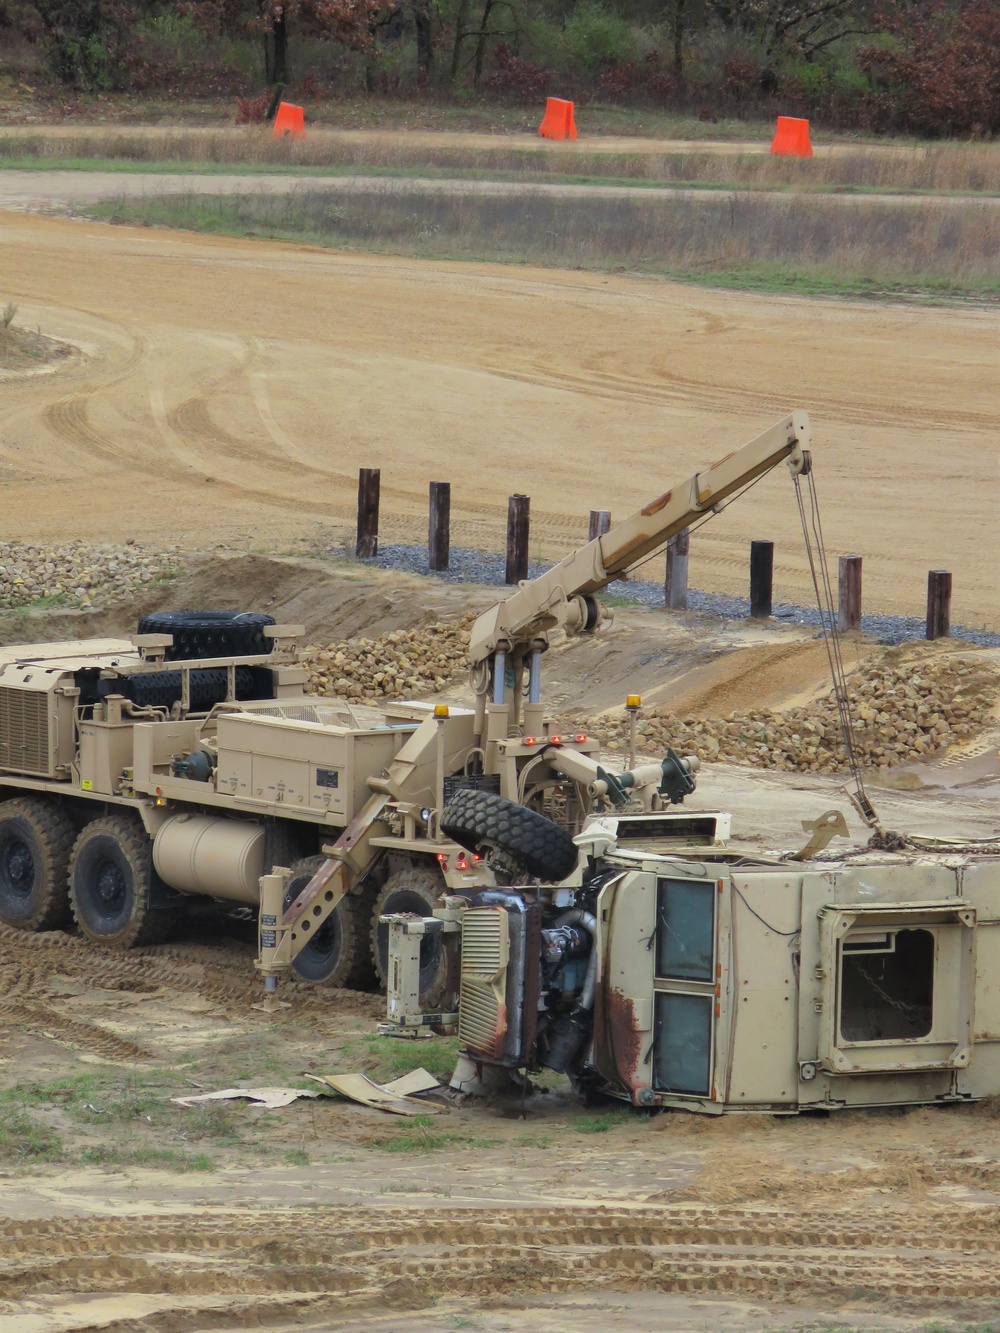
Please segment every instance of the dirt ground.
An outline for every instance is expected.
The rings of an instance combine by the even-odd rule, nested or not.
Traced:
[[[864,554],[866,607],[920,615],[929,566],[954,571],[954,622],[999,628],[995,561],[983,554],[981,537],[996,521],[997,313],[741,295],[623,277],[380,258],[247,240],[214,239],[24,215],[1,214],[0,245],[8,297],[20,306],[19,321],[80,347],[80,355],[54,373],[5,383],[0,404],[0,462],[9,537],[128,537],[269,549],[335,542],[350,532],[359,466],[382,467],[383,541],[425,539],[427,482],[452,480],[454,542],[495,548],[502,542],[507,494],[530,493],[534,554],[559,554],[580,541],[590,507],[609,508],[620,517],[800,405],[812,415],[817,479],[829,552]],[[696,535],[691,556],[691,584],[710,591],[744,591],[749,539],[775,539],[777,597],[802,601],[811,596],[788,477],[775,474]]]

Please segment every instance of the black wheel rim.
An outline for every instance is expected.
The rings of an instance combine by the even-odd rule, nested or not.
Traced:
[[[111,859],[105,858],[100,861],[96,868],[94,879],[95,898],[103,913],[109,916],[117,915],[125,905],[128,893],[128,883],[126,875],[119,864]]]
[[[0,853],[0,873],[3,877],[4,886],[15,896],[26,900],[30,895],[35,883],[35,859],[30,845],[20,838],[12,837],[5,842]]]
[[[321,965],[334,963],[339,955],[341,947],[340,931],[334,913],[323,923],[310,940],[304,951],[309,953],[314,961]]]

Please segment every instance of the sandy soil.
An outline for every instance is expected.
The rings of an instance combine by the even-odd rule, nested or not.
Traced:
[[[383,540],[422,540],[428,480],[452,480],[455,542],[495,547],[502,543],[506,496],[518,489],[533,496],[533,548],[556,555],[579,542],[591,506],[622,515],[798,405],[810,410],[829,550],[864,554],[867,607],[920,614],[928,566],[954,570],[954,621],[999,627],[995,560],[983,552],[981,535],[996,526],[999,457],[993,437],[997,403],[997,313],[735,295],[625,278],[475,265],[446,265],[7,214],[0,216],[0,254],[20,320],[81,347],[81,356],[57,374],[5,384],[0,413],[0,457],[10,536],[127,536],[270,547],[341,538],[350,530],[358,465],[382,466]],[[694,538],[691,584],[711,590],[743,591],[750,537],[776,539],[778,598],[807,599],[809,586],[788,478],[775,474]]]

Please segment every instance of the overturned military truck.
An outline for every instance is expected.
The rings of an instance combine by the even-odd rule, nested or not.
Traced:
[[[568,1073],[576,1085],[647,1107],[673,1107],[715,1114],[741,1110],[780,1112],[963,1101],[1000,1093],[1000,858],[870,851],[842,860],[761,859],[728,848],[729,815],[664,811],[592,817],[578,838],[580,862],[559,886],[508,886],[466,897],[449,896],[433,919],[390,918],[391,980],[385,1031],[457,1030],[464,1052],[453,1085],[472,1087],[485,1066]],[[427,933],[438,933],[450,955],[456,1002],[450,1012],[421,1013],[414,997],[415,943]]]

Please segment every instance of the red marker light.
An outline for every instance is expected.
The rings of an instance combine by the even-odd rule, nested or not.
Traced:
[[[536,738],[532,737],[525,737],[522,743],[526,746],[534,746],[536,743]]]
[[[583,743],[587,741],[587,735],[582,733],[576,736],[575,739],[577,743]]]
[[[554,745],[558,745],[562,744],[562,739],[561,735],[555,735],[550,738],[550,743]]]
[[[457,862],[457,870],[467,870],[467,861],[463,858],[459,858]]]
[[[447,865],[447,854],[443,853],[437,853],[437,860],[443,865]]]
[[[478,854],[473,853],[473,858],[474,862],[480,862],[483,858]]]

